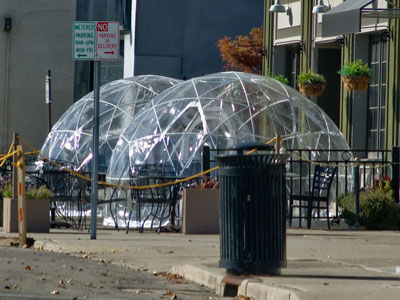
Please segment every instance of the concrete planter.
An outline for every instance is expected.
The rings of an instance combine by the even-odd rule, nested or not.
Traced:
[[[187,234],[219,234],[219,189],[184,189],[183,196],[183,220],[182,233]]]
[[[50,199],[26,199],[27,207],[27,232],[33,232],[48,233],[50,226],[49,216],[50,204]],[[18,206],[17,199],[8,198],[4,198],[3,203],[3,232],[18,232]]]

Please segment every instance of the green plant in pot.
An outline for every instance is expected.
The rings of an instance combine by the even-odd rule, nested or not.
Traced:
[[[277,75],[273,73],[270,73],[269,76],[270,77],[278,81],[287,85],[289,84],[289,79],[284,76],[285,75],[279,74]]]
[[[52,192],[47,188],[44,185],[37,188],[35,187],[28,188],[26,191],[26,195],[25,193],[26,198],[33,199],[50,199],[52,195]]]
[[[357,91],[362,91],[368,88],[369,83],[372,77],[372,71],[368,64],[363,62],[361,59],[358,59],[353,62],[347,62],[343,65],[342,69],[338,71],[338,74],[341,75],[342,80],[346,88]]]
[[[27,188],[25,192],[25,197],[28,199],[50,199],[52,195],[52,193],[49,189],[44,186],[37,187],[39,188],[33,187]],[[11,184],[6,184],[2,190],[3,197],[6,198],[12,198],[13,194],[13,188]]]
[[[2,189],[1,191],[2,193],[3,198],[12,198],[12,185],[10,184],[6,184]]]
[[[326,81],[323,75],[322,74],[318,74],[311,71],[308,71],[308,72],[300,74],[297,78],[297,82],[300,92],[304,95],[309,97],[312,96],[321,96],[324,91],[326,87]]]

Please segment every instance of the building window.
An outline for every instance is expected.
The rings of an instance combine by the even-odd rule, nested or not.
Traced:
[[[286,73],[289,80],[289,86],[291,86],[296,89],[297,89],[296,80],[297,82],[297,77],[299,73],[300,63],[300,48],[297,44],[296,46],[291,46],[287,47],[287,68]]]
[[[384,149],[384,142],[386,126],[386,81],[387,59],[387,45],[386,41],[382,41],[380,37],[372,37],[370,44],[370,66],[372,69],[373,74],[370,86],[369,86],[368,109],[368,150],[380,150]]]

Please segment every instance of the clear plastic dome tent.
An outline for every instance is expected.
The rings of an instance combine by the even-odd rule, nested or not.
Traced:
[[[106,172],[112,151],[122,131],[129,123],[135,115],[139,113],[150,100],[165,90],[180,82],[180,80],[159,76],[151,75],[144,75],[114,81],[104,85],[100,89],[100,104],[99,108],[100,114],[99,123],[99,172]],[[65,112],[53,127],[42,147],[41,152],[44,156],[52,159],[74,165],[76,169],[81,170],[88,169],[92,154],[93,91],[75,103]]]
[[[350,149],[342,134],[333,122],[319,106],[290,87],[270,78],[252,74],[233,72],[224,72],[196,78],[183,82],[154,98],[149,102],[140,114],[135,117],[122,133],[112,154],[106,178],[110,182],[122,182],[128,180],[133,169],[145,165],[152,165],[174,169],[175,175],[182,176],[192,175],[200,171],[201,147],[206,144],[212,149],[227,149],[243,142],[253,141],[264,143],[278,135],[283,139],[283,146],[287,149]],[[313,159],[330,160],[337,159],[334,152],[313,152]]]

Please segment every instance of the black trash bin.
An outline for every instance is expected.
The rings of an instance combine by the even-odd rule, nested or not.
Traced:
[[[286,267],[286,170],[285,166],[288,156],[270,153],[252,154],[247,155],[242,152],[256,148],[260,150],[272,150],[272,146],[256,143],[245,143],[236,147],[237,155],[221,155],[216,157],[220,168],[218,174],[220,185],[220,257],[219,266],[227,269],[227,273],[238,274],[280,274],[281,268]]]

